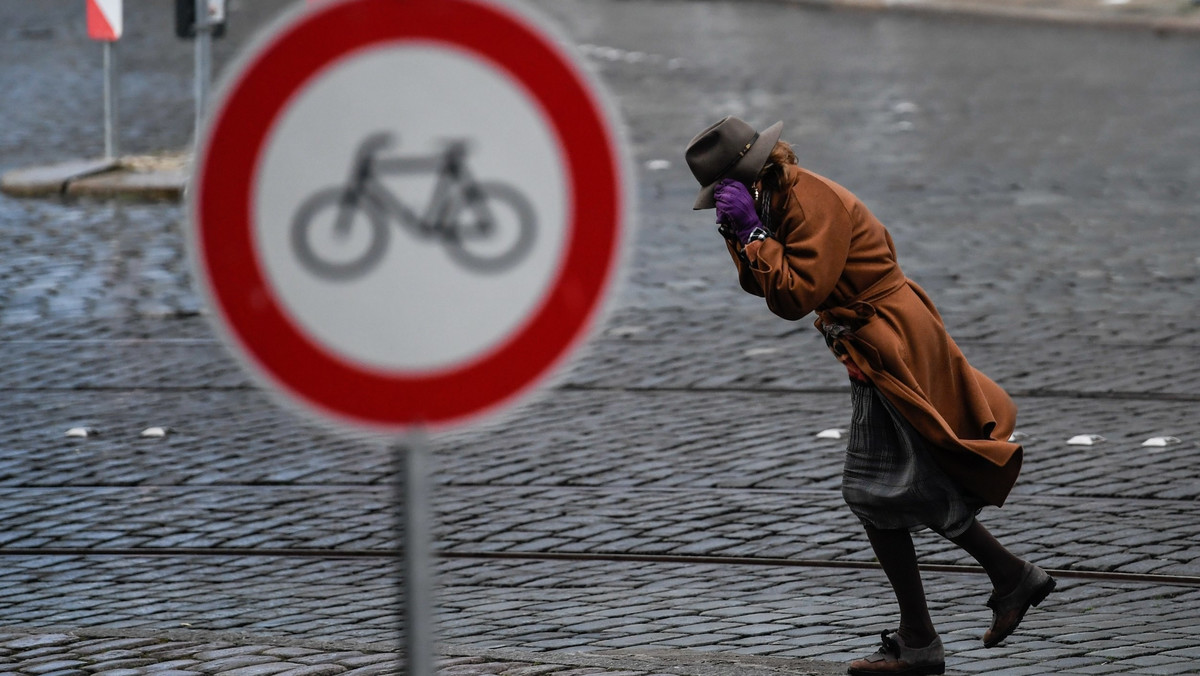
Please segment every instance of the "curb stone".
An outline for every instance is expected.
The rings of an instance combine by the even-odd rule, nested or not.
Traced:
[[[380,676],[400,673],[398,654],[381,648],[342,642],[295,641],[284,638],[255,639],[216,632],[186,631],[161,632],[43,627],[0,627],[0,659],[11,673],[43,673],[51,664],[82,673],[164,673],[163,668],[179,674],[243,674],[309,676]],[[843,665],[816,661],[675,650],[580,653],[533,652],[496,648],[442,646],[436,670],[444,676],[564,676],[607,675],[649,676],[668,673],[677,676],[824,676],[843,673]]]
[[[182,153],[156,156],[131,156],[114,159],[110,158],[69,160],[58,164],[11,170],[0,177],[0,191],[15,197],[52,197],[59,196],[104,198],[119,197],[131,197],[146,201],[177,201],[182,198],[190,173],[190,158]]]
[[[1200,34],[1200,3],[1193,0],[1121,0],[1106,2],[1102,0],[779,0],[793,4],[819,8],[901,12],[913,14],[934,14],[1040,23],[1124,29],[1146,29],[1161,33]]]
[[[120,165],[114,159],[78,159],[52,165],[11,170],[0,176],[0,191],[16,197],[40,197],[65,194],[72,182],[112,171]]]

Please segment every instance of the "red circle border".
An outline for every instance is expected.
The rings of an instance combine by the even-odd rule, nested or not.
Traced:
[[[446,427],[490,412],[536,386],[586,335],[616,272],[624,198],[617,143],[587,82],[564,54],[524,20],[494,5],[463,0],[352,0],[319,7],[283,29],[243,67],[213,116],[197,170],[194,205],[198,265],[218,317],[242,356],[260,373],[292,397],[334,419],[374,429],[397,430],[415,427]],[[404,40],[443,42],[481,57],[523,85],[551,123],[567,165],[567,239],[558,274],[537,310],[503,344],[471,362],[426,376],[375,372],[331,354],[302,332],[275,298],[256,253],[252,212],[255,172],[271,128],[293,96],[320,70],[357,49]]]

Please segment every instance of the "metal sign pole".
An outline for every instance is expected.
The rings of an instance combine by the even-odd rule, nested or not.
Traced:
[[[104,94],[105,126],[104,137],[105,159],[113,159],[119,154],[119,141],[117,135],[119,106],[118,102],[117,79],[117,58],[115,41],[105,41],[103,46],[104,74]]]
[[[433,651],[432,610],[433,576],[431,568],[430,525],[432,518],[429,495],[429,475],[428,470],[429,444],[426,436],[418,431],[410,436],[404,444],[396,446],[396,466],[402,469],[396,483],[396,505],[403,510],[399,521],[403,527],[402,553],[403,569],[400,594],[404,624],[405,675],[410,676],[434,676]]]
[[[202,129],[202,122],[207,106],[208,93],[211,76],[211,35],[210,24],[208,20],[208,0],[195,0],[195,64],[194,79],[195,101],[195,129],[194,138],[198,140]]]

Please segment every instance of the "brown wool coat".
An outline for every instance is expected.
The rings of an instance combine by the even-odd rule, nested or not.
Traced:
[[[985,375],[971,367],[945,329],[941,317],[924,291],[901,272],[889,232],[851,192],[830,180],[799,167],[787,166],[785,188],[774,196],[769,227],[776,235],[764,241],[753,260],[742,261],[737,245],[729,244],[744,291],[764,297],[770,310],[784,319],[797,320],[815,310],[819,329],[835,323],[851,330],[835,341],[920,434],[938,448],[936,461],[960,484],[990,504],[1002,505],[1016,480],[1022,462],[1022,447],[1008,441],[1015,425],[1016,407],[1008,395]]]

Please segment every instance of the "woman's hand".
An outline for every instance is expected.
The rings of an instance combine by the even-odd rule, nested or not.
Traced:
[[[762,227],[753,198],[746,187],[740,182],[730,179],[724,179],[715,186],[714,194],[716,209],[717,223],[729,227],[742,245],[746,245],[754,229]]]

